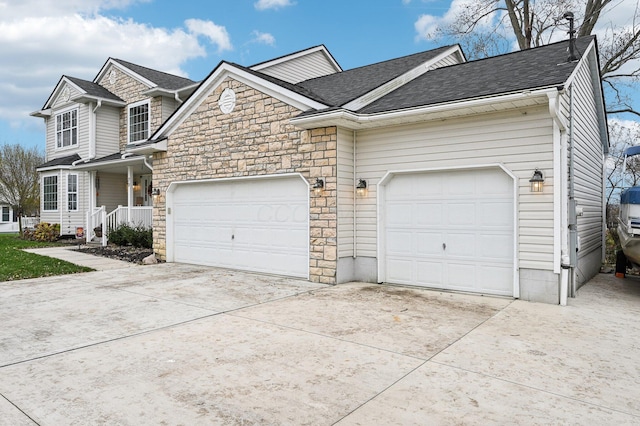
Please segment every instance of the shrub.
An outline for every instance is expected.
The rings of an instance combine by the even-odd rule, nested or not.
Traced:
[[[123,224],[108,234],[108,238],[110,242],[116,245],[123,246],[132,245],[130,246],[141,248],[152,248],[153,238],[152,229],[139,226],[133,227]]]
[[[25,229],[23,233],[23,238],[27,240],[37,241],[42,242],[52,242],[58,240],[60,236],[60,224],[52,224],[45,222],[41,222],[36,225],[34,229]]]

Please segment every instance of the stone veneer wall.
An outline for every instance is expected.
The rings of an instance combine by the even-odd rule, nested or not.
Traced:
[[[150,98],[142,93],[151,88],[122,72],[117,67],[111,67],[105,72],[104,77],[97,83],[118,96],[128,104],[144,100]],[[150,103],[150,135],[162,125],[162,97],[153,97]],[[128,107],[123,107],[120,112],[119,147],[123,153],[128,142]],[[112,84],[110,80],[111,69],[116,71],[116,81]]]
[[[331,284],[336,283],[337,247],[336,241],[337,225],[336,189],[337,155],[337,131],[335,127],[313,129],[309,131],[297,129],[289,123],[289,119],[299,114],[299,110],[233,79],[228,78],[169,136],[166,153],[154,153],[154,185],[164,194],[171,182],[204,179],[267,175],[287,173],[300,173],[312,184],[318,176],[326,179],[325,191],[317,196],[310,190],[310,243],[309,273],[311,281]],[[153,231],[154,235],[154,251],[159,258],[166,258],[166,197],[161,196],[154,205]],[[232,88],[236,95],[236,106],[230,114],[223,114],[218,105],[218,100],[224,88]]]

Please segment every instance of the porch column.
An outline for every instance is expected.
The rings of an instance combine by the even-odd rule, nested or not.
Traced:
[[[127,221],[129,225],[132,217],[132,210],[134,193],[133,186],[133,167],[128,165],[127,170],[127,205],[128,203],[127,210]]]
[[[96,171],[90,171],[89,174],[89,206],[90,206],[89,210],[92,214],[97,205],[96,188]]]

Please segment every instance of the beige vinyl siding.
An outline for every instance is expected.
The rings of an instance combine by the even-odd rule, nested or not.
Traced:
[[[358,177],[369,180],[369,195],[358,203],[357,238],[357,256],[377,256],[377,184],[387,171],[435,169],[500,163],[518,177],[519,267],[536,269],[553,270],[553,153],[552,122],[546,107],[525,110],[488,114],[474,118],[457,119],[374,130],[359,131],[356,136]],[[537,167],[545,174],[545,189],[543,194],[533,194],[529,192],[529,179]]]
[[[456,52],[442,59],[431,66],[428,68],[431,70],[461,63],[461,62]]]
[[[119,150],[120,108],[118,108],[103,106],[96,111],[96,155],[98,158],[118,152]]]
[[[113,174],[98,172],[98,178],[100,182],[100,187],[97,192],[97,207],[106,206],[107,213],[111,212],[120,205],[127,206],[127,176],[123,174]]]
[[[61,175],[62,188],[58,188],[62,198],[59,201],[59,209],[61,209],[61,235],[75,235],[76,227],[85,227],[86,213],[89,205],[88,196],[89,177],[87,172],[63,171]],[[74,211],[69,211],[68,206],[68,176],[72,174],[78,175],[78,209]]]
[[[583,207],[584,215],[578,217],[578,235],[580,239],[580,249],[578,253],[579,258],[585,257],[594,251],[602,249],[603,217],[603,142],[600,137],[594,92],[598,91],[599,87],[595,86],[589,71],[589,61],[582,61],[576,73],[574,82],[571,86],[571,95],[573,99],[573,121],[574,165],[574,194],[579,207]],[[589,60],[593,60],[590,55]]]
[[[353,256],[353,243],[354,187],[353,148],[353,131],[339,128],[337,138],[337,189],[338,193],[337,208],[338,221],[337,224],[337,243],[338,257],[340,258]]]
[[[336,71],[331,63],[327,59],[322,52],[318,51],[310,54],[279,63],[260,70],[263,73],[275,77],[293,84],[313,78],[335,73]]]
[[[47,161],[56,158],[64,157],[78,153],[81,158],[87,158],[89,150],[89,139],[90,123],[89,116],[90,110],[89,106],[82,104],[66,103],[58,108],[53,108],[51,117],[47,119],[46,126],[46,157]],[[56,143],[56,115],[74,108],[75,106],[78,110],[78,116],[77,145],[61,148],[57,148]]]
[[[167,97],[162,97],[161,114],[162,114],[161,121],[162,123],[166,121],[173,113],[177,108],[179,104],[175,99]]]

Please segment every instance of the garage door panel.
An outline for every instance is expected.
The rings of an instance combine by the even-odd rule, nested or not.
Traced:
[[[451,226],[473,226],[476,220],[476,207],[475,203],[463,203],[451,202],[446,205],[446,225]]]
[[[412,261],[390,257],[388,260],[388,273],[391,278],[395,282],[401,284],[409,284],[413,281],[412,272],[413,270]]]
[[[172,207],[173,241],[167,244],[173,244],[174,261],[192,263],[301,277],[307,277],[309,264],[308,257],[309,238],[308,217],[308,186],[299,176],[188,183],[177,185],[173,194]]]
[[[513,250],[513,237],[508,235],[492,234],[480,234],[478,241],[479,252],[478,255],[484,259],[488,260],[491,259],[500,259],[503,263],[512,264],[509,260]]]
[[[416,244],[417,248],[416,253],[420,256],[436,256],[441,257],[443,254],[442,244],[444,237],[442,233],[438,232],[429,233],[427,232],[417,232],[411,235],[417,240]]]
[[[484,169],[399,174],[392,177],[384,187],[383,219],[385,280],[389,282],[429,286],[438,288],[494,294],[513,295],[514,246],[513,179],[499,168]]]
[[[416,263],[416,280],[413,282],[407,282],[403,284],[415,284],[434,287],[438,287],[443,285],[443,265],[441,261],[436,262],[418,261]]]
[[[443,207],[440,201],[425,203],[427,202],[421,202],[417,203],[416,210],[415,224],[421,226],[434,226],[442,224],[442,211]]]

